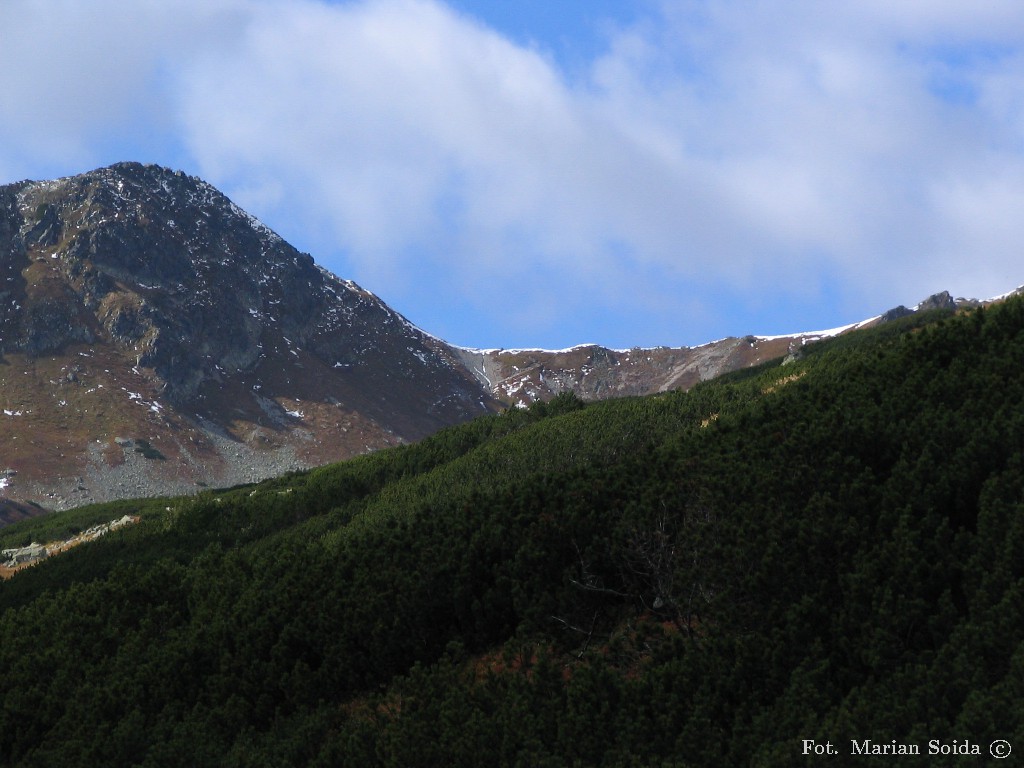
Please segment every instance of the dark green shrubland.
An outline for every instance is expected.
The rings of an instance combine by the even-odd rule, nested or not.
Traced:
[[[653,397],[585,404],[566,396],[533,409],[486,417],[415,444],[253,486],[149,503],[141,522],[20,574],[0,587],[0,762],[9,765],[788,765],[802,760],[801,739],[927,742],[927,738],[1024,741],[1024,407],[1024,303],[1020,299],[965,315],[909,319],[813,347],[797,362]],[[59,524],[56,516],[22,525],[15,538]],[[79,525],[101,512],[82,510],[67,519]]]

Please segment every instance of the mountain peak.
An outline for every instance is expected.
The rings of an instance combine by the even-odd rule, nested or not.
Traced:
[[[121,163],[76,176],[0,187],[0,357],[9,363],[0,374],[4,410],[24,416],[0,419],[0,428],[20,438],[34,427],[44,433],[74,433],[63,450],[67,462],[31,460],[27,439],[8,460],[18,473],[14,486],[25,486],[33,475],[64,472],[83,478],[94,469],[99,478],[133,452],[123,446],[147,445],[197,480],[234,483],[295,466],[308,466],[418,437],[486,411],[491,401],[445,345],[417,329],[370,293],[325,271],[205,181],[161,166]],[[21,386],[34,377],[46,377],[33,387]],[[81,417],[76,424],[65,408],[74,408]],[[209,465],[227,463],[224,473]]]
[[[25,303],[19,336],[0,339],[5,347],[35,355],[58,351],[73,342],[91,343],[106,338],[135,355],[135,365],[156,371],[169,398],[180,402],[191,398],[216,367],[240,370],[251,366],[257,358],[262,316],[271,316],[284,332],[305,341],[314,315],[325,309],[325,275],[315,268],[311,256],[303,255],[204,181],[157,166],[123,163],[51,182],[31,182],[17,187],[14,206],[9,205],[9,230],[18,225],[13,250],[31,265],[20,274],[24,281]]]

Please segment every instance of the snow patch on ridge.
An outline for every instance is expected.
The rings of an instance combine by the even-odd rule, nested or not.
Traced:
[[[568,353],[586,348],[599,348],[600,345],[593,343],[581,343],[567,348],[559,349],[529,348],[476,348],[451,345],[453,348],[465,353],[485,355],[498,354],[525,354],[529,353],[562,354]],[[610,350],[624,353],[631,350]]]
[[[830,329],[823,330],[767,336],[756,335],[754,338],[759,341],[768,341],[791,338],[795,339],[798,338],[805,340],[815,340],[837,336],[845,332],[866,326],[880,319],[882,315],[879,315],[868,319],[854,323]]]

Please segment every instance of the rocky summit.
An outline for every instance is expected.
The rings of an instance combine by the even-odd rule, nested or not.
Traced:
[[[477,350],[454,347],[418,329],[368,291],[325,270],[203,180],[158,166],[123,163],[76,176],[45,182],[26,181],[0,187],[0,498],[6,519],[117,498],[179,493],[246,482],[410,441],[490,411],[573,392],[587,399],[646,394],[687,387],[720,374],[799,351],[800,346],[830,333],[726,339],[698,347],[616,350],[590,345],[564,350]]]
[[[204,181],[159,167],[127,163],[56,181],[26,182],[0,187],[0,467],[3,494],[59,508],[97,500],[244,482],[422,437],[443,426],[463,421],[497,407],[448,346],[421,332],[368,291],[328,273]]]

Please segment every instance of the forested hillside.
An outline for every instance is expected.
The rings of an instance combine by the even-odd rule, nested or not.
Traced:
[[[678,393],[585,405],[572,397],[471,422],[418,443],[262,484],[188,498],[92,507],[0,530],[2,547],[26,544],[135,511],[142,521],[19,573],[0,586],[0,764],[12,766],[444,766],[641,766],[810,765],[802,740],[833,743],[846,765],[853,739],[920,744],[923,756],[895,759],[901,765],[976,765],[977,758],[927,755],[929,740],[987,747],[997,737],[1024,748],[1024,299],[966,313],[918,315],[815,345],[796,363],[771,364]],[[856,764],[893,764],[894,758],[859,757]]]

